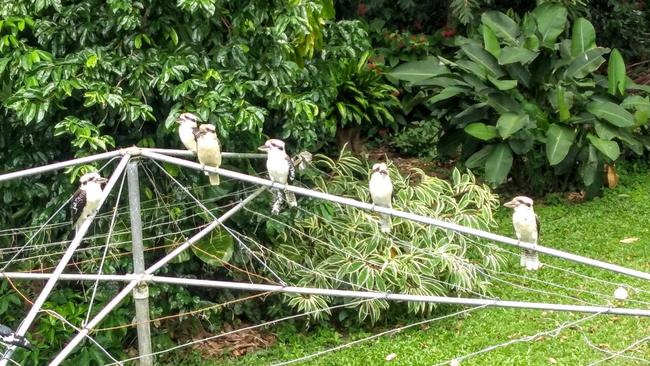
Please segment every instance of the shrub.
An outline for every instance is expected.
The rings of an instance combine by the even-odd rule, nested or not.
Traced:
[[[495,186],[504,182],[509,174],[522,183],[539,186],[542,190],[557,189],[560,184],[580,183],[589,188],[600,187],[603,163],[614,163],[620,157],[621,145],[638,154],[648,147],[648,140],[638,133],[638,128],[647,123],[650,104],[647,97],[636,95],[625,97],[627,90],[635,87],[625,77],[625,66],[619,52],[614,50],[610,53],[607,78],[595,73],[606,61],[604,57],[610,50],[596,45],[595,29],[587,19],[579,18],[572,25],[567,23],[567,11],[562,5],[546,3],[520,18],[493,11],[482,14],[481,35],[473,39],[457,37],[457,52],[451,60],[440,57],[402,64],[393,70],[392,76],[405,82],[407,88],[427,93],[422,102],[436,115],[444,115],[441,121],[443,134],[437,148],[440,154],[457,154],[459,147],[465,167],[482,169],[488,182]],[[563,37],[567,28],[571,28],[571,38]]]
[[[498,268],[502,260],[493,244],[475,242],[460,234],[395,218],[391,235],[380,233],[375,214],[328,202],[309,199],[300,201],[302,208],[289,224],[274,220],[265,221],[269,242],[268,247],[279,255],[269,256],[273,268],[277,268],[281,277],[291,285],[337,289],[366,289],[424,295],[439,295],[460,294],[474,291],[484,293],[489,289],[477,269],[483,267]],[[494,227],[493,211],[499,202],[487,187],[478,185],[471,173],[463,174],[454,169],[452,183],[425,174],[416,168],[408,177],[391,167],[390,173],[394,186],[394,208],[486,230]],[[337,161],[319,155],[314,163],[315,171],[310,174],[316,190],[369,202],[368,183],[370,163],[344,152]],[[344,300],[322,296],[288,295],[285,300],[300,312],[321,309]],[[383,299],[351,306],[360,320],[369,319],[374,322],[384,315],[389,305]],[[433,304],[407,303],[409,313],[427,313],[433,308]]]

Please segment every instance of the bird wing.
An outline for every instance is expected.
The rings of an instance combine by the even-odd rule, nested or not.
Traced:
[[[539,218],[536,213],[535,215],[536,227],[538,233],[539,235],[540,229],[540,223]]]
[[[194,139],[197,140],[199,136],[199,128],[197,127],[193,127],[192,130],[193,136],[194,134]]]
[[[0,324],[0,336],[8,336],[14,333],[14,331],[10,328],[4,325]]]
[[[294,181],[296,171],[295,166],[291,158],[287,155],[286,154],[285,159],[289,167],[288,178],[287,182],[290,183]]]
[[[78,189],[74,194],[70,206],[71,215],[73,224],[76,223],[79,218],[80,217],[84,207],[86,195],[86,190]]]

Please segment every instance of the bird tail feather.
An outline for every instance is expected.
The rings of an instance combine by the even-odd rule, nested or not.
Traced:
[[[220,184],[220,180],[219,175],[214,173],[210,173],[209,176],[209,180],[211,185],[218,185]]]
[[[523,255],[522,256],[526,270],[537,270],[540,268],[540,264],[538,254],[536,251],[525,250]]]
[[[292,207],[296,207],[297,205],[297,200],[294,193],[289,191],[285,191],[284,193],[286,200],[287,204]]]
[[[390,232],[392,225],[391,219],[390,215],[385,214],[381,214],[380,224],[380,228],[382,232],[386,233]]]

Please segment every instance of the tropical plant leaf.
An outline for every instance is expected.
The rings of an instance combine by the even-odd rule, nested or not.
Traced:
[[[428,102],[432,104],[448,99],[460,94],[468,92],[468,89],[454,86],[450,86],[442,90],[437,94],[430,98],[429,98]]]
[[[529,118],[527,114],[523,114],[505,113],[499,117],[496,126],[498,132],[501,138],[505,139],[509,137],[513,134],[518,131],[525,126],[529,122]]]
[[[487,125],[480,122],[475,122],[477,123],[472,123],[468,125],[463,130],[470,135],[481,140],[488,141],[493,139],[497,137],[497,131],[495,126]]]
[[[591,186],[595,179],[596,175],[598,171],[598,165],[599,161],[597,151],[593,145],[589,145],[587,148],[587,159],[580,165],[579,172],[583,180],[584,186]]]
[[[502,12],[496,11],[483,12],[481,19],[482,23],[493,31],[495,35],[502,39],[507,43],[513,45],[517,45],[517,38],[520,33],[519,25],[512,19]]]
[[[537,27],[538,31],[541,36],[541,41],[544,46],[551,48],[559,35],[564,31],[567,18],[567,9],[560,4],[547,2],[538,6],[532,11],[532,15],[534,16],[537,23]]]
[[[484,166],[485,162],[490,155],[495,145],[490,144],[485,146],[481,149],[470,156],[464,163],[465,167],[470,169],[474,169],[479,167]]]
[[[504,76],[504,71],[500,67],[496,59],[489,53],[479,45],[473,44],[468,43],[461,46],[461,48],[463,51],[471,60],[480,65],[491,75],[497,78]]]
[[[596,47],[577,55],[567,68],[564,74],[565,78],[576,78],[581,79],[597,70],[606,60],[601,56],[609,52],[609,48]]]
[[[617,142],[604,140],[592,134],[588,134],[587,137],[593,146],[597,149],[613,162],[620,156],[620,148]]]
[[[484,46],[486,50],[496,58],[498,58],[501,50],[499,42],[495,34],[489,26],[483,26],[483,36]]]
[[[597,70],[606,60],[602,56],[608,52],[610,48],[596,47],[580,54],[573,59],[564,73],[564,77],[581,79]]]
[[[502,65],[516,63],[520,63],[523,65],[527,64],[533,61],[539,54],[526,48],[518,47],[513,47],[507,46],[502,49],[498,59],[499,64]]]
[[[487,181],[494,185],[499,185],[505,181],[511,169],[513,160],[513,155],[510,147],[506,144],[502,143],[496,145],[486,160],[485,165],[485,173]]]
[[[426,59],[428,60],[413,61],[402,64],[393,69],[389,74],[391,76],[399,80],[410,82],[416,82],[431,78],[443,74],[450,72],[445,66],[435,59]]]
[[[625,95],[626,86],[627,78],[626,71],[626,67],[622,56],[618,49],[614,48],[611,53],[609,58],[608,67],[608,92],[613,95]]]
[[[546,146],[546,150],[547,158],[551,166],[556,165],[563,161],[572,145],[575,138],[575,132],[568,127],[556,124],[552,124],[547,131]]]
[[[574,23],[572,28],[571,51],[571,55],[575,57],[582,53],[583,53],[596,47],[596,36],[594,27],[586,18],[578,18]]]
[[[488,80],[500,90],[503,91],[509,90],[515,88],[517,85],[517,80],[499,80],[489,75],[488,76]]]
[[[234,245],[232,236],[222,229],[214,229],[210,235],[208,235],[194,244],[191,248],[194,254],[202,261],[212,266],[217,267],[223,266],[223,263],[229,261],[234,251]]]
[[[622,107],[614,103],[607,101],[593,101],[586,106],[587,111],[588,111],[597,117],[605,120],[618,127],[631,127],[635,125],[634,116]]]

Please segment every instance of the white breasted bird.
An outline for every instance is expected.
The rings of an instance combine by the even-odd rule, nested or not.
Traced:
[[[108,179],[101,177],[97,172],[93,172],[82,175],[80,179],[80,187],[74,194],[70,206],[72,221],[77,232],[78,230],[86,218],[92,214],[97,208],[101,199],[102,191],[101,184],[105,183]]]
[[[31,349],[31,345],[29,341],[25,337],[18,335],[10,328],[4,325],[0,324],[0,342],[10,345],[12,345],[28,349]]]
[[[525,196],[518,196],[503,205],[514,209],[513,218],[513,224],[517,238],[521,242],[530,243],[536,245],[538,240],[538,233],[540,226],[538,218],[533,209],[533,200]],[[537,251],[528,250],[524,249],[521,256],[520,265],[525,267],[528,270],[539,270],[540,264]]]
[[[293,162],[285,150],[285,143],[278,139],[271,139],[266,141],[264,145],[257,149],[267,152],[267,160],[266,165],[269,175],[271,181],[282,184],[291,184],[295,178],[295,167]],[[272,207],[272,214],[278,214],[283,201],[286,200],[289,206],[293,207],[297,206],[297,201],[294,193],[285,190],[281,192],[278,188],[275,192],[275,198]]]
[[[384,163],[378,163],[373,165],[372,170],[372,174],[369,183],[369,189],[371,196],[374,205],[390,208],[392,207],[391,201],[392,199],[393,186],[389,175],[387,165]],[[382,232],[390,232],[391,228],[391,219],[389,215],[381,214],[380,228]]]
[[[197,157],[201,165],[219,168],[221,161],[221,153],[219,141],[217,136],[215,126],[211,124],[200,124],[197,136]],[[208,173],[209,179],[211,185],[219,185],[220,182],[219,175],[215,173]]]
[[[179,127],[178,131],[180,139],[184,146],[189,150],[195,153],[197,152],[197,145],[196,136],[199,131],[197,125],[198,118],[192,113],[187,112],[181,114],[177,120],[177,123],[179,123]]]

